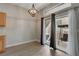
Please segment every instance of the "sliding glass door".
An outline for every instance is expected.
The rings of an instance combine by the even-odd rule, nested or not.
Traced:
[[[50,46],[50,40],[51,34],[50,36],[51,32],[51,21],[50,17],[48,17],[44,18],[43,22],[44,21],[43,25],[43,29],[44,31],[43,30],[44,38],[44,44]]]
[[[68,42],[68,32],[69,28],[68,30],[69,20],[67,16],[65,17],[61,17],[56,19],[56,48],[57,48],[65,52],[67,52]]]
[[[51,47],[55,50],[56,50],[56,46],[55,42],[56,44],[55,39],[55,14],[52,14],[46,17],[42,18],[41,19],[41,45],[47,45]]]

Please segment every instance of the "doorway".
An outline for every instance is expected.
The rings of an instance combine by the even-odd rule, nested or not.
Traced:
[[[55,50],[57,49],[62,51],[67,52],[69,40],[68,42],[68,32],[69,28],[68,30],[69,21],[68,16],[61,17],[57,18],[55,18],[55,14],[52,14],[51,17],[46,17],[41,19],[41,41],[42,45],[47,45],[51,47]]]
[[[41,45],[47,45],[55,50],[56,50],[55,37],[55,14],[52,14],[46,17],[42,18],[41,19]]]
[[[50,42],[51,34],[51,18],[50,17],[46,17],[45,19],[44,17],[44,24],[43,22],[44,29],[43,27],[44,33],[44,44],[50,46]]]

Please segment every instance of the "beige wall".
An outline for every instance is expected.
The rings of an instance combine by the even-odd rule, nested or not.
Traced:
[[[34,18],[31,17],[28,13],[26,9],[16,6],[9,4],[0,4],[0,12],[5,12],[7,14],[6,23],[6,27],[2,28],[0,26],[0,33],[4,33],[2,34],[6,35],[6,47],[8,47],[15,44],[20,43],[18,44],[22,43],[32,41],[36,39],[36,34],[35,27],[36,23]]]

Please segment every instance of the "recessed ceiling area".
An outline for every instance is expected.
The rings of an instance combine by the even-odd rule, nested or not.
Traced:
[[[56,3],[36,3],[34,4],[36,8],[36,9],[40,10],[51,4],[53,5],[51,6],[58,4]],[[29,9],[31,8],[33,3],[11,3],[14,5],[19,6],[24,8]]]

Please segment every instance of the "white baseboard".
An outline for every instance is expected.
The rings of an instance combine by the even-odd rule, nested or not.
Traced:
[[[36,39],[36,41],[40,43],[40,40]]]
[[[26,41],[13,44],[7,45],[6,44],[6,48],[7,48],[19,45],[32,42],[34,41],[38,41],[36,40],[28,40],[30,41]]]

